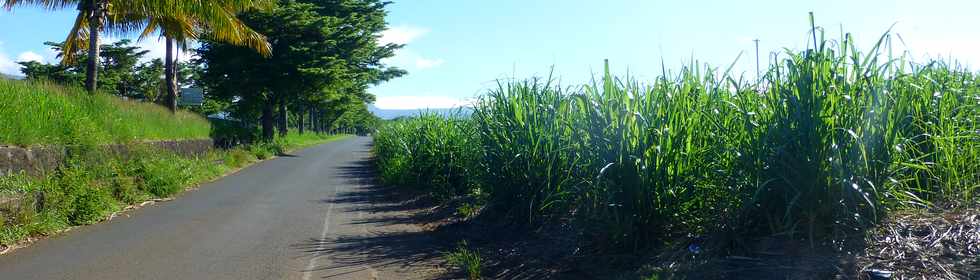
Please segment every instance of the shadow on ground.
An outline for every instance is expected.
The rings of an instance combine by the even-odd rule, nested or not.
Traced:
[[[397,276],[379,278],[384,279],[459,279],[465,276],[449,268],[442,255],[456,248],[459,243],[464,240],[485,257],[483,276],[489,279],[532,279],[553,278],[556,271],[555,257],[549,260],[549,253],[557,250],[545,248],[555,244],[528,238],[527,230],[506,227],[493,223],[475,221],[459,222],[455,218],[454,207],[436,203],[425,195],[402,188],[381,186],[376,180],[375,170],[371,160],[365,159],[340,168],[335,172],[349,184],[359,186],[317,202],[344,206],[335,210],[357,217],[348,222],[353,225],[363,226],[366,232],[338,233],[323,239],[313,238],[294,244],[294,248],[308,256],[322,259],[314,269],[320,277],[359,279],[363,274],[372,275],[373,271],[398,271]],[[560,279],[593,279],[577,277],[560,277]],[[575,246],[566,246],[561,250],[572,250]],[[403,274],[409,270],[413,274]],[[528,252],[535,252],[531,257]]]
[[[533,229],[513,227],[490,217],[481,217],[463,222],[456,218],[453,204],[439,204],[419,192],[404,188],[383,186],[378,182],[372,159],[364,159],[338,168],[332,172],[353,187],[316,202],[338,206],[334,215],[344,215],[348,230],[335,232],[326,238],[311,238],[293,245],[294,249],[320,260],[314,268],[321,278],[368,279],[457,279],[465,276],[447,266],[443,254],[457,247],[460,242],[466,241],[469,248],[477,250],[483,258],[483,277],[489,279],[639,279],[652,275],[661,275],[661,279],[806,279],[824,279],[851,273],[857,269],[846,266],[853,263],[852,256],[828,253],[818,255],[794,252],[791,248],[799,244],[776,241],[765,242],[752,250],[760,254],[716,256],[708,260],[699,260],[701,256],[685,255],[686,246],[680,246],[672,257],[665,254],[621,255],[596,253],[582,246],[583,232],[568,223]],[[360,228],[364,230],[354,232],[349,228]]]
[[[382,186],[377,183],[372,160],[366,159],[338,168],[334,173],[354,187],[338,193],[333,197],[317,201],[321,203],[337,205],[335,214],[353,218],[344,222],[351,228],[363,228],[363,231],[347,231],[337,232],[323,239],[317,237],[302,241],[293,247],[309,256],[322,259],[315,268],[323,278],[343,278],[358,279],[361,272],[370,275],[390,273],[394,279],[428,279],[442,277],[440,255],[453,243],[435,237],[432,233],[423,229],[422,225],[435,218],[425,214],[431,203],[423,196],[402,189]]]
[[[680,241],[671,249],[662,249],[646,254],[601,254],[583,247],[583,230],[562,222],[545,228],[529,229],[512,227],[487,217],[460,222],[455,216],[453,205],[440,205],[423,195],[404,188],[382,186],[377,182],[372,161],[366,159],[338,168],[336,173],[351,185],[359,186],[317,202],[346,206],[339,210],[358,215],[348,223],[368,229],[364,232],[340,233],[324,239],[312,238],[296,244],[295,248],[315,257],[329,259],[328,264],[314,268],[322,273],[320,277],[362,279],[356,274],[379,270],[415,272],[381,279],[458,279],[464,276],[448,268],[442,254],[454,249],[463,240],[484,257],[483,276],[488,279],[648,279],[653,274],[661,277],[652,279],[870,279],[869,271],[876,269],[900,271],[915,267],[900,256],[919,256],[910,249],[896,245],[883,249],[864,243],[862,238],[834,250],[816,249],[798,240],[779,238],[758,238],[751,240],[708,242],[700,244],[705,253],[691,253],[687,241]],[[907,239],[921,235],[923,240],[902,243],[915,245],[949,243],[947,239],[980,240],[980,230],[972,231],[980,214],[970,212],[960,215],[965,222],[953,223],[930,230],[906,230]],[[928,275],[934,279],[956,279],[955,275],[973,277],[980,272],[980,261]],[[946,246],[966,256],[980,255],[980,248],[974,241],[960,247]],[[889,263],[906,266],[896,267],[882,264],[882,253],[890,252]],[[850,235],[862,237],[866,234],[862,229]],[[932,228],[927,222],[911,228]],[[963,233],[966,227],[966,234],[950,235],[950,231]],[[892,242],[897,239],[881,237]]]

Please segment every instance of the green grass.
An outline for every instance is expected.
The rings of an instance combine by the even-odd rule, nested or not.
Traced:
[[[244,147],[250,153],[258,159],[262,160],[270,158],[274,156],[285,154],[289,150],[315,145],[342,139],[350,136],[345,134],[330,134],[308,133],[301,134],[292,132],[284,136],[276,136],[273,141],[267,142],[259,142]]]
[[[306,147],[342,139],[351,136],[346,134],[330,134],[308,133],[301,134],[294,132],[290,132],[286,137],[276,137],[273,143],[277,146],[279,151],[282,152],[294,149]]]
[[[533,225],[571,219],[586,228],[588,241],[606,249],[637,251],[691,236],[721,233],[738,240],[761,236],[784,236],[818,246],[848,238],[861,238],[861,230],[878,222],[892,209],[977,203],[980,174],[980,80],[976,74],[939,61],[919,65],[888,55],[889,35],[882,36],[877,45],[865,53],[856,49],[850,34],[831,42],[814,26],[815,43],[806,51],[786,51],[758,82],[746,82],[724,70],[693,64],[648,81],[615,76],[608,70],[585,86],[559,87],[550,78],[501,83],[482,97],[469,118],[442,118],[431,114],[387,124],[375,135],[375,151],[383,183],[401,185],[455,195],[479,193],[489,198],[483,214],[505,217],[515,224]]]
[[[198,139],[209,138],[210,126],[206,119],[192,112],[178,112],[175,116],[163,107],[153,104],[123,100],[117,97],[103,94],[90,95],[78,88],[68,88],[41,82],[20,81],[0,79],[0,99],[4,100],[0,105],[0,118],[4,123],[0,128],[0,144],[28,146],[38,144],[93,144],[122,143],[145,140]]]

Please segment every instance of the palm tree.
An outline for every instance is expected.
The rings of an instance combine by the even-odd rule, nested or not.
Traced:
[[[186,47],[186,38],[196,38],[201,32],[200,28],[208,28],[216,39],[255,48],[265,55],[270,52],[269,46],[264,37],[248,28],[237,18],[236,13],[255,7],[264,7],[272,4],[271,0],[87,0],[5,0],[1,6],[9,10],[16,6],[36,6],[54,10],[64,9],[75,6],[79,12],[74,24],[65,41],[63,50],[62,63],[66,64],[74,62],[76,53],[87,45],[88,56],[85,88],[93,94],[97,89],[100,42],[100,33],[104,31],[124,34],[144,28],[144,35],[152,33],[157,27],[167,31],[163,34],[182,35],[173,37],[182,38]],[[169,94],[175,104],[176,97],[175,68],[172,64],[173,41],[168,39],[168,52],[166,60],[170,66],[168,72]]]
[[[107,30],[114,32],[126,32],[134,30],[137,26],[132,25],[125,22],[110,20],[112,16],[126,14],[161,14],[168,11],[164,9],[158,9],[160,1],[136,0],[5,0],[2,5],[5,9],[9,10],[16,6],[36,6],[54,10],[64,9],[74,6],[78,11],[75,22],[66,40],[63,50],[62,62],[67,64],[74,61],[76,53],[84,44],[88,44],[88,51],[87,72],[85,86],[88,91],[95,93],[97,85],[100,45],[99,43],[100,31]]]
[[[271,47],[264,36],[254,31],[237,18],[237,14],[248,9],[267,9],[273,6],[275,1],[265,0],[212,0],[207,3],[203,0],[174,0],[174,4],[178,6],[181,13],[162,16],[150,16],[140,38],[144,39],[159,31],[160,35],[166,41],[165,68],[165,82],[167,90],[167,95],[165,99],[166,106],[172,111],[176,111],[178,86],[176,77],[178,72],[176,54],[177,49],[186,50],[190,41],[206,37],[215,40],[251,48],[265,56],[271,55]]]

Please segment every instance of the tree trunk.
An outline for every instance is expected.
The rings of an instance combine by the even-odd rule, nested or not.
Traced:
[[[311,130],[316,133],[320,132],[318,126],[318,124],[316,114],[316,110],[315,108],[311,108],[309,112],[310,118],[310,120]]]
[[[322,125],[322,117],[320,111],[321,111],[318,107],[316,110],[315,108],[312,114],[314,114],[316,119],[316,130],[321,133],[325,132],[324,131]]]
[[[320,109],[319,111],[319,115],[318,117],[320,121],[321,130],[324,132],[329,133],[330,129],[329,125],[326,120],[326,113],[324,109]]]
[[[262,135],[263,139],[269,141],[273,140],[275,132],[274,131],[275,122],[274,119],[275,99],[269,96],[266,100],[263,106],[261,119],[262,125]]]
[[[174,40],[165,37],[166,42],[165,65],[165,81],[167,93],[165,99],[166,107],[172,111],[170,112],[176,112],[177,108],[177,97],[176,70],[174,59],[174,50],[175,52]]]
[[[287,122],[288,118],[288,114],[285,97],[279,103],[279,136],[285,137],[288,133],[288,126]]]
[[[99,33],[102,27],[102,18],[104,17],[105,9],[104,1],[100,1],[97,3],[93,3],[94,5],[88,19],[89,27],[89,42],[88,57],[86,73],[85,88],[89,93],[94,94],[97,90],[98,71],[100,59],[100,50]]]
[[[306,130],[305,123],[305,115],[306,111],[299,109],[297,109],[298,119],[298,130],[300,134],[306,133],[305,132],[305,128]]]
[[[326,114],[325,109],[321,109],[319,113],[320,124],[321,126],[321,130],[328,133],[330,132],[330,128],[329,125],[326,120]]]

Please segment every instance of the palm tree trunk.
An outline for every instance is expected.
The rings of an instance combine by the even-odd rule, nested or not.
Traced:
[[[104,1],[99,1],[98,3],[94,3],[88,20],[89,28],[89,40],[88,57],[86,73],[85,88],[89,93],[94,94],[97,90],[98,71],[100,59],[100,50],[99,33],[102,27],[102,22],[105,12]]]
[[[166,105],[172,112],[176,112],[177,108],[177,86],[176,81],[175,64],[173,60],[174,52],[174,40],[165,37],[166,42],[165,65],[165,80],[167,95],[165,101]]]

